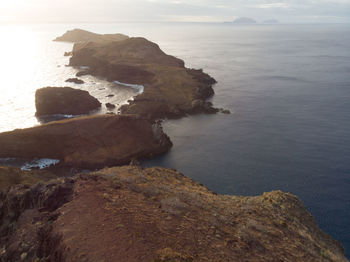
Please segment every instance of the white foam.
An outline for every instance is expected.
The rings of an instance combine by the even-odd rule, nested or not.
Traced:
[[[118,81],[114,81],[115,84],[116,82],[116,84],[125,86],[133,88],[138,90],[138,94],[142,94],[144,90],[144,86],[143,85],[131,84],[123,83]]]
[[[34,160],[30,162],[25,163],[21,168],[21,170],[25,170],[27,171],[32,169],[33,168],[39,167],[39,169],[43,169],[52,165],[55,165],[59,163],[59,160],[53,159],[45,159],[47,158],[43,159]]]

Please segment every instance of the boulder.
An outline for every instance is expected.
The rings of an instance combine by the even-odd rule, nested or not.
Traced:
[[[89,92],[83,90],[75,89],[68,87],[46,87],[37,90],[35,96],[36,116],[40,116],[60,114],[71,115],[77,115],[86,114],[101,107],[101,103],[95,98],[89,94]]]
[[[116,108],[116,106],[115,105],[110,103],[107,103],[105,104],[106,108],[111,110]]]
[[[82,80],[77,78],[70,78],[68,79],[64,82],[69,82],[77,84],[82,84],[86,83]]]

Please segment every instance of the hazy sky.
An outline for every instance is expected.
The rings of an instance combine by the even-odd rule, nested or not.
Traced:
[[[350,0],[238,0],[125,0],[0,0],[0,21],[34,21],[69,22],[89,21],[93,22],[114,21],[187,21],[194,22],[231,21],[238,17],[249,17],[260,21],[268,19],[277,19],[281,22],[296,22],[300,23],[309,22],[350,22]]]

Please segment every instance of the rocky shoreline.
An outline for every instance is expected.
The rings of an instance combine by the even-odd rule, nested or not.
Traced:
[[[214,108],[208,100],[214,93],[212,86],[217,82],[212,77],[200,70],[186,68],[182,60],[166,54],[155,44],[143,38],[130,38],[122,34],[102,35],[75,29],[55,40],[75,42],[70,61],[71,66],[87,67],[79,75],[89,74],[120,82],[144,87],[143,92],[127,105],[120,108],[122,114],[91,115],[47,123],[39,126],[0,133],[0,158],[47,158],[60,160],[59,164],[48,169],[25,171],[11,167],[0,167],[0,261],[36,261],[40,262],[57,261],[136,261],[167,262],[218,261],[347,261],[341,244],[323,232],[298,198],[292,194],[275,191],[255,197],[247,197],[218,195],[175,170],[163,168],[141,168],[137,160],[168,152],[172,146],[171,140],[163,131],[159,119],[181,117],[188,114],[230,112],[226,110]],[[37,115],[68,114],[86,114],[102,104],[83,90],[59,87],[39,89],[36,95]],[[114,104],[105,104],[109,108],[113,108]],[[69,81],[80,83],[76,78]]]
[[[77,37],[73,37],[74,33],[85,39],[89,39],[89,32],[77,30],[73,30],[59,38],[55,41],[70,41],[75,42],[69,64],[71,66],[89,68],[77,73],[77,77],[88,74],[105,78],[109,81],[116,81],[124,83],[140,85],[144,86],[143,92],[135,97],[128,105],[124,105],[121,109],[121,113],[132,114],[137,114],[151,119],[170,118],[177,118],[185,116],[186,114],[207,113],[211,114],[219,112],[221,110],[213,107],[210,102],[205,101],[215,93],[212,87],[216,82],[215,79],[200,70],[186,68],[184,62],[180,59],[166,54],[161,50],[157,44],[151,42],[144,38],[138,37],[108,41],[101,34],[100,38],[95,36],[93,40],[77,41]]]

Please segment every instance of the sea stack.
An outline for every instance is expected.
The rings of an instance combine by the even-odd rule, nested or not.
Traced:
[[[89,92],[83,90],[75,89],[68,87],[46,87],[37,90],[35,95],[36,115],[37,116],[56,115],[60,114],[65,115],[75,115],[88,114],[90,111],[95,110],[101,107],[101,103],[95,98],[89,94]]]

